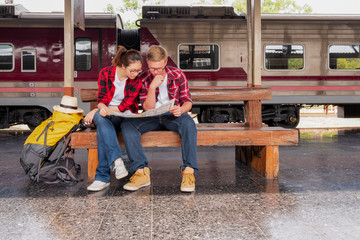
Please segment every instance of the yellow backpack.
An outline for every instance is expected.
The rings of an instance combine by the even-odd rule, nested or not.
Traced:
[[[76,179],[69,170],[74,167],[79,169],[80,166],[74,162],[73,158],[69,157],[70,154],[74,152],[69,147],[70,138],[69,134],[77,130],[83,117],[83,113],[65,113],[55,110],[52,116],[36,127],[26,140],[20,157],[20,162],[26,173],[33,181],[37,182],[41,180],[45,182],[54,182],[71,180],[75,181]]]

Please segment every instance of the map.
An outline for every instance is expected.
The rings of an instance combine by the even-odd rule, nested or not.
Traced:
[[[173,99],[168,102],[164,104],[157,108],[142,112],[137,114],[133,113],[125,113],[121,112],[109,111],[110,114],[116,116],[124,117],[129,118],[134,118],[149,117],[159,115],[167,112],[171,109],[170,108],[174,106],[175,99]]]

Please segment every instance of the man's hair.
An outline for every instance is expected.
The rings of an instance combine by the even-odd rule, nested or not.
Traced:
[[[154,46],[151,46],[147,54],[146,58],[148,61],[152,61],[157,62],[157,61],[166,60],[168,59],[168,55],[166,49],[162,47],[157,45],[152,45]]]

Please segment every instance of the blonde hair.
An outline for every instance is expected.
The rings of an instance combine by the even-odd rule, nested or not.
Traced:
[[[154,46],[151,46],[147,54],[146,58],[148,61],[152,61],[157,62],[157,61],[166,60],[166,62],[168,58],[168,54],[165,48],[162,47],[157,45],[152,45]]]

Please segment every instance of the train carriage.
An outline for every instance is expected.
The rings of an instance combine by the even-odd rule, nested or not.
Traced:
[[[296,127],[299,121],[299,109],[303,104],[316,105],[323,104],[328,105],[332,104],[346,107],[351,116],[360,116],[357,111],[360,100],[360,56],[359,52],[360,40],[360,16],[350,15],[324,15],[262,14],[262,39],[263,65],[261,70],[262,78],[262,86],[271,87],[273,92],[272,100],[263,102],[263,119],[266,123],[286,127]],[[143,18],[140,23],[141,43],[142,51],[146,51],[149,45],[160,44],[168,48],[173,64],[181,68],[189,79],[189,86],[194,87],[237,87],[246,86],[248,58],[247,39],[247,24],[245,15],[236,15],[231,7],[174,7],[151,6],[143,8]],[[195,104],[193,110],[200,114],[199,121],[210,122],[242,121],[243,117],[241,103],[218,103],[209,103]]]
[[[0,128],[5,128],[17,123],[27,123],[32,129],[52,114],[52,107],[59,103],[63,94],[64,74],[64,26],[63,13],[56,12],[48,13],[32,13],[25,10],[21,7],[21,11],[16,10],[22,5],[0,5],[2,17],[0,17],[0,66]],[[113,14],[85,14],[86,32],[75,28],[74,35],[75,42],[74,68],[75,96],[79,96],[80,88],[97,88],[97,80],[100,69],[111,64],[111,59],[116,53],[117,29],[123,28],[120,18]],[[80,106],[87,112],[90,107],[80,102]]]
[[[101,68],[111,64],[111,59],[115,54],[117,45],[138,49],[144,54],[151,45],[161,44],[169,51],[169,64],[180,68],[185,72],[191,88],[225,87],[229,88],[246,86],[248,59],[246,14],[235,14],[232,7],[218,6],[197,7],[183,6],[143,6],[143,18],[137,21],[139,30],[123,30],[120,17],[113,14],[86,14],[86,32],[75,28],[75,63],[74,76],[76,97],[83,88],[96,87],[98,74]],[[263,121],[269,124],[287,127],[296,127],[299,121],[299,109],[304,104],[333,104],[342,107],[347,115],[359,117],[360,111],[357,110],[360,102],[360,16],[350,15],[308,15],[262,14],[262,47],[263,57],[261,73],[263,86],[272,87],[273,99],[263,102]],[[25,123],[35,126],[50,114],[52,106],[58,103],[63,93],[63,46],[63,13],[30,13],[23,11],[8,13],[2,7],[0,22],[0,29],[2,33],[0,37],[0,126],[6,127],[14,123]],[[192,111],[198,114],[200,122],[235,122],[243,120],[242,102],[210,102],[206,103],[194,103]],[[86,112],[89,107],[80,103]]]

